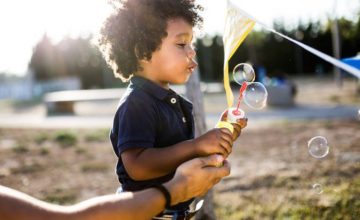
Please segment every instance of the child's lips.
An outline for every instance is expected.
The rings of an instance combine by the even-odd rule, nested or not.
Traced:
[[[190,65],[189,64],[188,70],[191,72],[193,72],[197,66],[197,65],[198,64],[194,63]]]

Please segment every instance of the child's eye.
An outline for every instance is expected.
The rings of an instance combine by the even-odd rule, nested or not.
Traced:
[[[179,47],[183,48],[187,45],[185,44],[181,43],[176,45],[180,46]]]

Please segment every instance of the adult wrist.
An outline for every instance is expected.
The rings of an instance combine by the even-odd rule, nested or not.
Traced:
[[[178,181],[173,179],[163,184],[168,190],[171,196],[171,205],[175,205],[181,202],[185,201],[186,200],[182,200],[181,197],[182,190],[179,190],[176,182]]]
[[[172,201],[172,196],[169,190],[165,185],[159,184],[155,184],[151,186],[151,188],[155,188],[156,189],[160,192],[161,192],[165,199],[165,209],[169,209],[171,207]]]

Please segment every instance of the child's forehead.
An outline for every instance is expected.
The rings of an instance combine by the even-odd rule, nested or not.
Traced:
[[[168,37],[178,38],[181,39],[186,38],[190,38],[190,40],[193,36],[193,26],[186,21],[185,19],[178,18],[176,19],[172,19],[167,21],[167,30]]]

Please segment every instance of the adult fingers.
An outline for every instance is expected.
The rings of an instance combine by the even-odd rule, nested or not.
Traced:
[[[216,154],[215,154],[205,157],[196,158],[195,160],[198,159],[201,163],[203,168],[204,167],[214,167],[218,166],[222,164],[224,160],[224,157],[222,155]]]
[[[204,168],[212,174],[211,180],[212,180],[214,184],[218,182],[217,180],[229,175],[231,170],[231,168],[230,163],[226,160],[222,161],[223,165],[218,167],[210,167]]]

